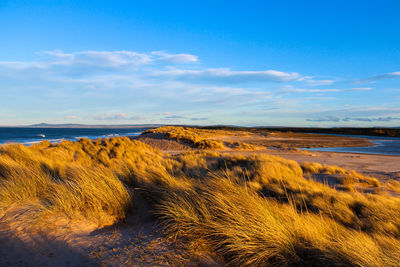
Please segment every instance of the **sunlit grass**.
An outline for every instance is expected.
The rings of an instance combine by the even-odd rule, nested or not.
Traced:
[[[389,195],[367,194],[356,191],[344,192],[304,177],[315,172],[342,176],[341,184],[364,184],[374,187],[399,189],[398,183],[380,184],[378,180],[335,166],[327,166],[315,163],[305,163],[300,166],[297,162],[264,154],[246,156],[239,153],[229,155],[210,151],[187,152],[176,155],[168,155],[143,143],[125,138],[111,138],[93,141],[85,139],[75,142],[66,141],[59,144],[42,143],[28,147],[21,145],[0,146],[0,212],[30,203],[35,204],[35,215],[28,218],[34,224],[40,222],[45,224],[48,217],[64,216],[72,220],[88,220],[100,226],[117,222],[125,218],[134,204],[132,194],[142,194],[153,208],[156,218],[165,228],[166,234],[187,248],[211,254],[221,263],[233,265],[263,266],[268,265],[308,265],[396,266],[400,260],[400,199]]]
[[[165,126],[154,129],[150,129],[144,132],[143,135],[154,133],[159,134],[163,134],[166,138],[175,140],[179,142],[181,141],[190,145],[197,149],[220,150],[224,149],[229,148],[240,150],[253,150],[260,149],[260,147],[242,142],[232,142],[230,141],[224,142],[215,137],[236,135],[247,136],[246,132],[236,132],[221,130],[210,130],[194,128],[170,126]]]

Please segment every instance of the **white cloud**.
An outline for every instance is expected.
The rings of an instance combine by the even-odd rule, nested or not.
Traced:
[[[83,51],[68,53],[57,50],[53,51],[45,51],[38,54],[43,56],[43,60],[31,62],[0,62],[0,67],[14,69],[26,69],[30,68],[47,69],[57,67],[91,67],[96,69],[101,68],[111,68],[136,67],[157,63],[172,63],[176,64],[183,63],[192,63],[198,61],[198,57],[190,54],[170,54],[163,52],[139,53],[131,51]]]
[[[330,84],[332,84],[336,81],[332,80],[318,80],[308,79],[306,80],[305,80],[308,85],[313,86],[332,85]]]
[[[162,120],[205,121],[214,122],[217,112],[224,113],[250,111],[267,107],[279,108],[271,117],[278,119],[284,113],[297,118],[300,110],[309,110],[312,103],[328,102],[327,94],[338,92],[371,90],[371,87],[335,88],[325,87],[331,80],[315,80],[313,76],[305,76],[295,72],[287,72],[275,70],[233,70],[229,68],[208,68],[199,64],[188,64],[199,62],[197,56],[188,54],[171,54],[164,52],[139,53],[130,51],[83,51],[70,53],[59,51],[42,52],[37,61],[0,62],[0,94],[5,99],[19,99],[3,105],[6,111],[15,109],[22,110],[30,108],[45,117],[52,112],[62,111],[62,118],[70,120],[75,119],[115,121],[148,121],[154,118]],[[155,112],[161,113],[168,110],[172,113],[168,115],[149,116]],[[295,93],[310,93],[315,99],[308,98],[306,94],[299,98]],[[319,114],[314,117],[310,116],[305,118],[317,119],[327,114]],[[130,115],[137,114],[146,114],[146,118]],[[384,117],[395,115],[389,114],[376,115]],[[318,83],[322,87],[314,87]],[[357,115],[360,119],[365,116]],[[328,110],[325,106],[321,110]],[[66,114],[75,114],[66,117]],[[347,114],[340,117],[345,118]]]
[[[156,72],[155,75],[182,79],[187,80],[193,80],[205,82],[223,82],[227,83],[250,82],[284,82],[300,80],[301,76],[295,72],[284,72],[275,70],[255,71],[235,71],[228,68],[208,68],[210,69],[198,70],[176,69],[172,69],[165,71]]]
[[[137,66],[160,62],[177,63],[190,63],[198,61],[198,57],[194,55],[181,53],[179,54],[170,54],[165,52],[159,51],[148,53],[140,53],[121,50],[123,51],[85,51],[70,53],[65,53],[61,51],[46,51],[42,53],[48,57],[50,64],[81,65],[89,65],[105,67],[116,67],[133,65]]]
[[[282,91],[286,92],[299,93],[318,93],[337,92],[356,91],[366,91],[374,89],[372,87],[354,88],[326,88],[322,89],[314,88],[296,88],[292,86],[288,85],[290,86],[284,86],[282,90]]]
[[[347,117],[341,118],[333,116],[327,116],[325,117],[313,119],[306,119],[307,121],[314,122],[341,122],[339,121],[346,122],[352,121],[365,122],[384,122],[399,121],[400,117],[393,117],[389,116],[385,117]]]
[[[84,65],[102,67],[117,67],[129,65],[141,65],[150,63],[152,59],[150,55],[143,53],[138,53],[130,51],[86,51],[70,53],[65,53],[61,51],[45,51],[44,54],[48,56],[48,63],[51,65]]]
[[[325,117],[313,119],[306,119],[307,121],[312,122],[337,122],[341,121],[341,118],[334,116],[325,116]]]
[[[191,63],[196,62],[198,61],[198,57],[196,55],[188,54],[169,54],[162,51],[155,51],[151,53],[152,55],[157,56],[156,59],[156,60],[168,62],[173,63]]]

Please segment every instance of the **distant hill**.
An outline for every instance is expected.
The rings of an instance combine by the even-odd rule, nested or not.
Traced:
[[[243,127],[221,126],[208,126],[201,128],[212,129],[218,129],[237,130],[243,129],[253,131],[265,130],[286,132],[291,131],[291,132],[312,133],[338,134],[349,135],[379,136],[400,137],[400,127],[393,127],[389,128],[383,127],[358,128],[354,127],[327,128],[303,127]]]
[[[23,126],[23,127],[44,128],[149,128],[163,126],[160,124],[141,124],[129,125],[125,124],[115,125],[98,125],[78,124],[58,124],[38,123],[40,124],[35,124],[27,126]]]

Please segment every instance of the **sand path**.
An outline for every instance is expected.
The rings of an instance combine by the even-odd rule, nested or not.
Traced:
[[[0,216],[0,266],[167,266],[186,265],[189,259],[176,249],[171,242],[166,239],[155,222],[150,209],[143,200],[136,198],[137,204],[135,209],[125,222],[99,229],[86,222],[80,222],[72,223],[59,217],[55,221],[56,225],[51,225],[45,229],[45,233],[39,231],[27,222],[26,217],[34,214],[35,204],[27,204],[23,206],[12,207]]]

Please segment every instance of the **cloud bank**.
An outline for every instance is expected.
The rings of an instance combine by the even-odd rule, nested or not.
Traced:
[[[353,118],[349,117],[341,118],[333,116],[327,116],[323,118],[311,119],[307,119],[307,121],[314,122],[338,122],[342,121],[343,122],[355,121],[364,122],[385,122],[396,121],[400,121],[400,117],[390,117],[392,116],[384,117],[378,117],[374,118],[364,117]]]
[[[343,115],[335,117],[319,113],[332,110],[337,106],[334,101],[350,94],[359,95],[373,91],[375,87],[361,85],[354,88],[354,83],[336,84],[336,79],[320,79],[318,75],[305,75],[300,72],[280,70],[266,68],[261,70],[247,69],[238,70],[227,67],[209,68],[200,61],[197,55],[186,53],[170,53],[163,51],[142,52],[128,51],[87,51],[67,52],[57,50],[38,53],[38,59],[30,61],[0,61],[0,92],[4,100],[2,106],[5,114],[9,114],[9,120],[16,117],[25,118],[28,111],[42,120],[54,116],[54,120],[64,119],[90,123],[100,120],[111,123],[115,121],[161,123],[166,122],[197,123],[252,123],[283,118],[306,122],[390,122],[397,121],[397,114],[389,113],[381,116],[373,112],[366,116],[353,116],[345,110]],[[400,71],[374,76],[364,80],[368,82],[400,76]],[[315,116],[307,117],[305,110],[314,110]],[[258,113],[268,117],[248,115]]]

